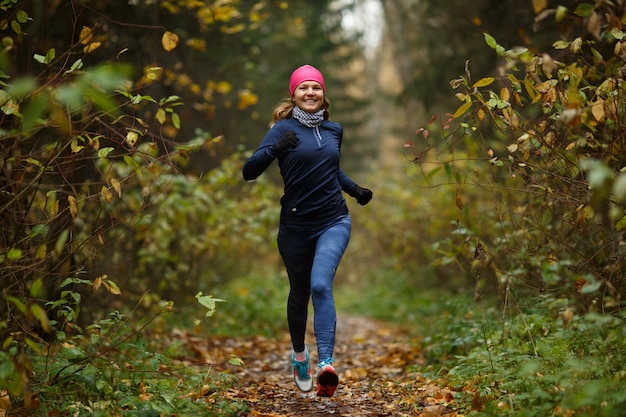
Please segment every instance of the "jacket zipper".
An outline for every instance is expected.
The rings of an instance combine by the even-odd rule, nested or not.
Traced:
[[[318,142],[318,146],[321,147],[322,145],[322,138],[317,125],[316,127],[315,125],[314,129],[314,133],[316,137]]]

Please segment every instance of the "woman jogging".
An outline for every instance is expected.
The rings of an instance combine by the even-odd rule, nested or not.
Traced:
[[[314,328],[319,360],[316,377],[318,396],[331,397],[336,390],[339,380],[336,370],[332,365],[336,330],[336,313],[332,289],[335,274],[349,241],[351,230],[351,220],[342,191],[355,198],[359,205],[366,205],[372,198],[372,191],[357,185],[340,168],[340,154],[343,130],[340,124],[329,120],[329,103],[325,94],[325,85],[322,73],[311,65],[304,65],[294,70],[289,81],[290,97],[277,106],[273,114],[272,125],[256,150],[244,165],[243,176],[246,181],[255,179],[265,171],[273,160],[277,158],[284,185],[284,194],[281,199],[281,211],[278,235],[278,247],[289,277],[290,289],[287,305],[287,316],[293,351],[291,358],[296,386],[305,393],[313,388],[313,380],[305,338],[309,299],[312,299],[314,311]]]

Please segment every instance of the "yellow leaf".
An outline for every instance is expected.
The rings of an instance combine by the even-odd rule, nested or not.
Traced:
[[[102,283],[108,291],[112,294],[116,295],[120,295],[121,294],[121,290],[120,289],[116,283],[108,279],[104,279]]]
[[[603,120],[605,116],[604,107],[604,102],[601,98],[592,104],[592,113],[595,118],[599,122]]]
[[[166,120],[166,113],[164,109],[160,108],[157,111],[156,116],[155,116],[157,120],[160,124],[164,124]]]
[[[36,259],[44,259],[46,256],[47,252],[47,248],[46,244],[43,244],[39,246],[36,252]]]
[[[571,42],[570,47],[570,51],[575,54],[579,52],[581,50],[582,46],[582,38],[578,37]]]
[[[92,42],[84,47],[83,50],[86,54],[93,52],[101,46],[101,42]]]
[[[106,186],[103,186],[101,190],[101,194],[103,198],[107,203],[111,203],[112,201],[113,196],[112,194]]]
[[[30,310],[34,317],[38,320],[40,324],[42,329],[46,332],[50,332],[50,323],[46,313],[44,309],[38,304],[33,304],[30,306]]]
[[[257,104],[258,100],[258,96],[250,91],[251,90],[244,89],[246,90],[241,90],[239,93],[239,97],[238,108],[239,110],[243,110],[248,107]]]
[[[474,88],[483,87],[490,85],[496,79],[492,77],[486,77],[477,81],[473,86]]]
[[[98,290],[102,284],[105,279],[106,281],[107,275],[102,275],[104,276],[100,276],[94,279],[93,284],[93,286],[94,290]]]
[[[83,26],[80,33],[79,38],[79,42],[84,45],[86,45],[90,43],[93,37],[93,35],[92,31],[89,27]]]
[[[453,116],[455,119],[461,116],[471,108],[472,103],[473,102],[469,101],[460,106],[456,111]]]
[[[533,9],[536,15],[542,11],[547,8],[548,4],[548,0],[533,0]]]
[[[134,146],[135,145],[137,141],[139,136],[137,132],[133,131],[129,131],[131,132],[128,132],[126,137],[126,141],[130,146]]]
[[[59,203],[57,199],[52,206],[51,209],[51,213],[52,217],[56,217],[58,213],[59,205]]]
[[[165,51],[169,52],[173,50],[177,47],[179,41],[179,37],[175,33],[168,31],[166,31],[163,35],[161,40],[162,44],[162,48],[163,47]]]
[[[118,179],[113,178],[112,180],[111,178],[111,183],[113,187],[113,188],[117,193],[120,198],[121,196],[121,185]]]
[[[160,79],[163,72],[163,68],[161,67],[150,67],[145,70],[145,77],[151,81],[155,81]]]
[[[500,96],[501,100],[504,101],[508,102],[510,98],[510,93],[509,89],[505,87],[501,89]]]
[[[77,139],[73,139],[71,143],[71,150],[73,153],[77,153],[84,149],[84,146],[80,145]]]
[[[215,90],[219,93],[225,95],[229,93],[232,89],[232,85],[229,82],[225,81],[221,81],[216,85]]]
[[[75,218],[77,214],[78,210],[76,202],[76,198],[74,196],[70,195],[69,197],[68,195],[68,201],[70,213],[73,218]]]

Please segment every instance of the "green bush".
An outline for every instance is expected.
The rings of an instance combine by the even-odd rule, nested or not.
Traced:
[[[167,350],[164,341],[168,339],[156,329],[149,327],[173,312],[173,302],[162,302],[159,311],[146,319],[131,318],[118,311],[112,311],[104,318],[84,327],[77,323],[84,286],[95,288],[101,285],[110,289],[116,286],[111,282],[104,284],[99,281],[68,280],[62,285],[64,297],[49,304],[56,304],[57,317],[50,323],[56,330],[46,343],[29,343],[31,352],[23,352],[30,357],[30,374],[28,383],[16,390],[4,384],[12,398],[11,414],[18,415],[47,416],[53,414],[69,414],[77,416],[142,415],[184,415],[207,414],[225,416],[235,416],[247,410],[246,404],[235,401],[225,403],[221,400],[222,392],[232,386],[232,377],[212,368],[217,364],[190,364],[187,359],[192,356],[191,351],[184,352],[180,343]],[[13,363],[8,356],[1,376],[3,381],[9,381],[20,374],[9,366]],[[212,315],[214,308],[198,295],[198,299],[206,311],[205,315]],[[237,358],[231,358],[230,364],[234,366],[241,364]],[[190,314],[202,315],[201,308],[195,308]],[[7,351],[20,347],[15,340]]]

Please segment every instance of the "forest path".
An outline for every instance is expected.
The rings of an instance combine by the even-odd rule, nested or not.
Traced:
[[[294,383],[290,363],[291,349],[288,334],[279,340],[260,337],[246,339],[220,339],[211,342],[211,360],[224,363],[233,355],[243,360],[244,364],[237,367],[229,367],[225,372],[232,374],[238,378],[227,394],[228,398],[248,401],[251,409],[249,416],[281,417],[294,416],[304,417],[325,415],[358,417],[381,416],[457,416],[454,398],[458,393],[447,386],[445,379],[429,380],[422,377],[419,373],[411,371],[412,366],[424,362],[418,343],[393,326],[363,317],[340,316],[338,320],[335,363],[340,379],[339,387],[332,398],[317,397],[314,390],[307,393],[299,392]],[[312,366],[317,363],[311,322],[308,327],[307,343],[310,347]]]

